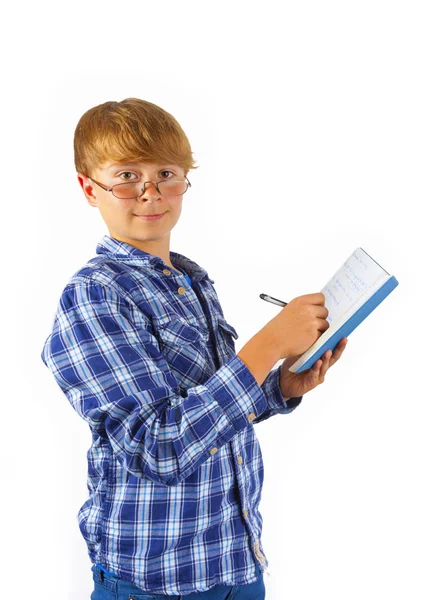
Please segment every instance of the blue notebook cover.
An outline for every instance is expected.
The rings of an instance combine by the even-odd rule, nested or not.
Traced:
[[[312,367],[317,360],[321,358],[325,351],[329,349],[333,351],[335,347],[342,338],[348,336],[398,285],[397,279],[391,275],[380,288],[375,291],[367,300],[340,328],[335,330],[333,334],[309,357],[303,365],[294,370],[294,365],[289,369],[296,373],[299,373]]]

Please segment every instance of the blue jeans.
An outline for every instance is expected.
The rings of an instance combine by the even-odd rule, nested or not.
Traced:
[[[257,581],[250,584],[234,586],[219,585],[205,592],[194,592],[187,595],[172,595],[154,594],[143,590],[134,586],[128,581],[116,576],[110,576],[103,572],[100,567],[93,565],[91,569],[93,573],[94,589],[89,600],[186,600],[265,600],[265,587],[262,573],[257,565],[256,573],[259,577]]]

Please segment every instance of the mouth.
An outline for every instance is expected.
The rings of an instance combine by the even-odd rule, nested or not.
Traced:
[[[165,213],[152,213],[154,214],[139,215],[135,214],[134,216],[135,216],[140,219],[148,221],[158,220],[163,217],[164,214],[167,214]]]

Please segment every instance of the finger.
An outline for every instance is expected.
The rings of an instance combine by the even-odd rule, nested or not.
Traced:
[[[306,383],[309,388],[312,389],[314,388],[321,383],[321,370],[323,363],[323,362],[320,358],[313,366],[310,370],[309,375],[307,378]]]
[[[320,371],[319,376],[320,381],[323,382],[324,380],[325,375],[327,371],[330,366],[330,363],[332,355],[332,351],[328,350],[329,351],[326,351],[323,357],[323,363],[322,363]]]
[[[326,371],[328,367],[327,363],[330,358],[326,356],[327,354],[326,352],[320,359],[315,362],[311,370],[312,372],[312,379],[315,385],[323,382]]]
[[[320,359],[315,362],[312,368],[314,372],[320,373],[320,370],[322,366],[328,358],[328,352],[330,351],[326,351],[321,357]]]
[[[342,338],[335,348],[330,362],[330,366],[332,366],[341,356],[347,344],[347,338]]]
[[[312,369],[315,375],[320,379],[324,376],[328,369],[337,359],[333,360],[333,357],[336,351],[327,350],[317,362],[313,365]],[[343,349],[339,351],[342,353]],[[345,339],[347,338],[342,338]]]

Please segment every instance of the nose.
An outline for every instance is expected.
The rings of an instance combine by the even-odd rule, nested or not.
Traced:
[[[160,195],[160,194],[156,186],[156,182],[152,181],[146,181],[144,184],[144,188],[143,193],[138,197],[140,198],[144,197],[148,192],[148,197],[151,197],[155,195]],[[147,184],[151,183],[150,184],[152,185],[148,188],[147,189]]]

